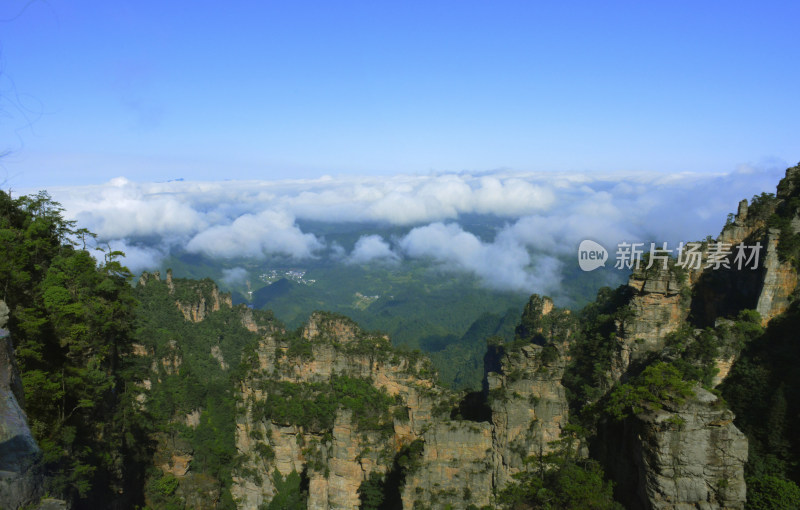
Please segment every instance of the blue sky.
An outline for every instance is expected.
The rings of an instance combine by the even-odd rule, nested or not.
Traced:
[[[800,40],[797,36],[800,2],[469,2],[302,2],[6,0],[0,7],[0,149],[11,152],[1,160],[0,181],[18,189],[105,182],[120,175],[136,181],[315,178],[325,175],[384,175],[497,170],[577,172],[731,172],[744,163],[754,168],[786,167],[800,160],[797,125],[800,114]]]

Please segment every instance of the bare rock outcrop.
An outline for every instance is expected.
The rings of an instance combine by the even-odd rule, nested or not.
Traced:
[[[320,510],[359,507],[359,489],[375,473],[387,483],[386,497],[406,508],[423,507],[465,509],[470,505],[491,505],[493,492],[503,487],[522,468],[525,457],[550,452],[550,442],[558,439],[568,417],[567,393],[560,382],[567,362],[568,311],[554,310],[551,301],[535,296],[527,315],[530,331],[521,334],[545,338],[545,345],[525,344],[499,354],[499,368],[487,377],[489,401],[488,416],[477,419],[452,418],[458,395],[438,386],[427,358],[393,350],[387,337],[367,334],[347,318],[329,314],[314,313],[298,338],[274,333],[264,335],[252,357],[248,376],[241,382],[241,406],[237,418],[236,446],[244,462],[233,478],[232,494],[244,508],[255,508],[276,497],[275,472],[286,478],[293,472],[301,473],[308,485],[308,508]],[[294,391],[317,390],[341,377],[367,381],[373,388],[393,398],[389,422],[377,428],[360,426],[358,417],[347,409],[337,408],[328,427],[304,425],[292,419],[271,417],[260,411],[269,407],[270,391]],[[551,339],[559,336],[557,346]]]
[[[497,458],[493,449],[493,436],[491,424],[484,422],[452,421],[436,423],[421,435],[425,446],[419,468],[407,477],[402,497],[403,508],[413,508],[416,502],[426,503],[430,508],[442,508],[448,503],[454,508],[464,508],[470,504],[480,507],[491,503],[491,491],[486,489],[494,486],[494,466]]]
[[[8,321],[9,313],[9,309],[4,301],[0,300],[0,329],[3,329],[6,325]]]
[[[187,321],[196,322],[201,322],[211,313],[224,308],[233,308],[232,299],[230,293],[221,293],[215,283],[209,279],[198,281],[177,280],[181,283],[177,285],[170,268],[167,272],[166,282],[162,282],[160,271],[148,272],[143,272],[138,281],[138,286],[146,286],[150,284],[159,284],[166,283],[170,295],[176,297],[176,305]]]
[[[796,272],[790,263],[780,260],[778,253],[779,232],[774,229],[769,229],[763,241],[766,249],[766,254],[763,259],[763,274],[760,291],[756,305],[756,309],[762,317],[762,324],[765,325],[773,318],[787,310],[790,303],[790,298],[797,285],[797,276]]]
[[[496,484],[501,487],[510,480],[511,475],[523,469],[525,458],[549,453],[551,449],[550,443],[557,440],[568,421],[569,409],[565,389],[561,383],[566,363],[566,357],[551,345],[545,346],[530,344],[502,355],[502,373],[489,373],[487,377],[493,425],[493,448],[497,457],[494,469]]]
[[[358,489],[373,471],[384,475],[391,469],[395,455],[404,447],[417,440],[425,442],[425,454],[449,463],[466,447],[482,457],[492,444],[488,432],[467,435],[476,442],[473,446],[445,439],[434,421],[434,407],[451,396],[435,385],[428,359],[405,356],[392,351],[387,338],[365,334],[350,319],[326,314],[313,314],[298,340],[293,341],[280,335],[266,334],[256,350],[251,370],[241,387],[243,405],[237,421],[236,445],[246,462],[235,478],[231,493],[242,502],[242,507],[254,508],[275,496],[274,471],[286,477],[293,471],[304,474],[309,483],[308,509],[335,509],[356,508],[359,504]],[[326,384],[338,376],[368,381],[376,389],[395,399],[390,421],[379,429],[360,428],[350,411],[341,408],[336,412],[329,430],[321,430],[261,417],[259,410],[269,396],[264,382],[274,381],[296,385]],[[407,481],[403,499],[418,499],[440,491],[442,484],[453,484],[451,479],[415,475]],[[426,468],[445,476],[453,473],[426,464]],[[466,468],[461,464],[454,469],[460,471]],[[457,430],[464,426],[453,422]]]
[[[189,290],[187,291],[188,295],[180,298],[175,303],[187,321],[200,322],[206,318],[211,313],[219,310],[223,307],[232,308],[232,299],[230,294],[222,294],[213,282],[207,281],[202,281],[197,283],[193,293]]]
[[[601,426],[596,440],[597,450],[604,459],[608,471],[618,483],[617,494],[632,510],[702,510],[725,509],[736,510],[744,508],[746,493],[744,478],[744,467],[748,452],[747,439],[733,424],[733,413],[722,404],[717,396],[697,386],[694,396],[681,405],[666,406],[662,409],[643,412],[620,422],[607,422]]]
[[[748,205],[746,200],[741,201],[736,215],[723,229],[716,242],[724,244],[734,250],[740,243],[747,247],[760,247],[756,267],[717,271],[705,269],[693,273],[692,279],[697,282],[693,307],[693,315],[706,325],[713,324],[717,318],[731,316],[743,309],[756,309],[762,317],[762,325],[766,326],[773,318],[786,311],[798,283],[797,273],[790,260],[782,260],[779,251],[782,236],[792,236],[800,233],[800,217],[791,202],[797,198],[800,180],[800,165],[787,169],[785,176],[778,185],[775,197],[765,194]],[[785,229],[775,228],[773,220],[777,217],[787,222]],[[728,262],[733,267],[733,253]]]
[[[633,295],[628,305],[629,313],[616,324],[618,332],[616,339],[618,343],[617,354],[612,361],[610,377],[617,382],[624,376],[631,364],[641,359],[647,354],[663,349],[666,336],[679,328],[688,315],[690,291],[686,277],[673,267],[664,268],[655,265],[649,269],[637,269],[629,278],[628,286]]]

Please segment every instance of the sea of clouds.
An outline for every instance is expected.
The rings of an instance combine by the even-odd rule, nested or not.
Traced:
[[[680,242],[716,236],[740,199],[774,189],[783,172],[782,168],[755,168],[744,166],[725,174],[674,173],[622,173],[618,174],[512,173],[405,175],[389,177],[327,177],[311,180],[190,182],[134,182],[120,176],[102,185],[56,188],[48,190],[63,206],[67,217],[96,233],[101,241],[126,253],[125,262],[135,271],[156,267],[175,248],[219,259],[290,257],[299,261],[325,256],[338,258],[343,263],[396,263],[405,259],[428,259],[456,271],[469,272],[496,288],[552,293],[557,286],[567,258],[575,255],[579,241],[590,238],[606,246],[612,255],[618,242]],[[361,236],[349,252],[316,232],[302,230],[297,220],[324,222],[363,222],[402,227],[404,234],[388,237],[373,234]],[[467,214],[493,215],[505,220],[492,239],[484,239],[464,229],[458,220]],[[228,269],[224,277],[232,282],[243,278],[243,270]]]

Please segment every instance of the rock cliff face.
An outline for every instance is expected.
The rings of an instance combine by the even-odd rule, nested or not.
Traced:
[[[632,509],[683,510],[724,508],[733,510],[744,508],[746,490],[743,473],[743,466],[747,459],[747,439],[733,424],[733,413],[720,403],[717,396],[697,386],[694,397],[679,406],[668,406],[663,409],[641,413],[620,423],[604,424],[595,442],[600,455],[618,460],[607,466],[607,472],[619,483],[618,492],[624,499],[627,507]]]
[[[215,385],[218,389],[222,380],[230,378],[231,363],[238,364],[239,355],[231,355],[230,345],[237,345],[237,353],[253,335],[242,335],[242,328],[250,333],[264,332],[267,328],[255,315],[253,311],[242,305],[233,307],[230,295],[222,293],[211,280],[198,281],[173,279],[171,271],[167,271],[166,281],[161,280],[159,272],[143,273],[138,284],[148,296],[144,300],[155,299],[159,308],[164,307],[163,313],[171,318],[158,324],[168,335],[157,343],[146,337],[141,342],[133,345],[132,354],[147,359],[148,370],[137,385],[141,392],[137,397],[141,410],[146,412],[155,392],[155,400],[164,399],[164,384],[168,385],[167,391],[187,391],[186,383],[190,386]],[[153,476],[151,483],[157,484],[164,480],[175,480],[168,496],[187,507],[201,510],[218,508],[223,494],[219,477],[197,467],[198,452],[189,437],[201,432],[201,422],[206,420],[206,402],[197,396],[190,408],[178,401],[175,413],[167,419],[170,423],[151,437],[155,444],[152,462],[161,474]],[[185,371],[194,372],[202,369],[199,382],[179,383],[185,376]],[[148,505],[158,509],[165,501],[153,499],[152,491],[145,496]],[[205,320],[217,325],[205,330],[214,332],[212,337],[198,332]],[[182,326],[171,323],[182,321],[189,323]],[[236,340],[223,340],[228,335],[234,336]],[[233,413],[227,417],[233,422]],[[219,395],[228,395],[223,390]]]
[[[242,463],[234,473],[231,493],[240,508],[256,508],[279,496],[280,481],[298,473],[308,494],[308,509],[355,509],[361,504],[360,493],[375,474],[383,481],[385,497],[408,508],[441,508],[446,504],[456,509],[493,504],[493,492],[502,489],[523,466],[524,458],[549,453],[569,419],[569,407],[562,379],[570,360],[569,350],[576,327],[568,312],[554,308],[549,300],[533,296],[518,329],[519,345],[494,346],[487,357],[486,412],[456,417],[459,396],[437,385],[428,359],[392,349],[387,337],[367,334],[348,318],[316,313],[298,334],[253,325],[262,337],[245,362],[245,375],[240,383],[235,445]],[[633,508],[741,508],[744,500],[743,466],[747,453],[747,441],[732,423],[732,415],[713,395],[698,387],[697,396],[683,406],[645,413],[601,428],[598,437],[612,450],[592,452],[606,459],[616,480],[631,480],[625,490],[636,496],[627,503]],[[628,315],[617,325],[622,354],[613,360],[620,374],[648,354],[664,349],[664,337],[684,324],[688,315],[687,283],[672,269],[632,275]],[[357,410],[341,406],[327,407],[327,418],[312,417],[310,409],[325,405],[324,391],[339,391],[336,381],[361,381],[388,399],[384,413],[368,424]],[[160,462],[162,470],[181,478],[191,477],[192,452],[176,445]],[[301,408],[293,408],[292,394],[302,396]],[[220,494],[208,494],[207,500],[216,501]],[[250,324],[243,309],[243,325]],[[296,413],[275,412],[279,408]]]
[[[620,422],[602,420],[597,428],[598,434],[591,442],[591,454],[603,462],[607,474],[618,484],[615,493],[631,509],[663,510],[716,509],[742,509],[745,501],[744,466],[747,459],[747,439],[733,424],[733,413],[712,394],[698,386],[695,391],[696,395],[681,405],[643,412]],[[610,381],[621,382],[636,374],[654,357],[671,355],[667,343],[670,334],[693,328],[690,313],[702,309],[704,320],[715,320],[724,307],[718,306],[716,292],[721,281],[726,285],[746,285],[732,274],[725,274],[722,280],[719,274],[684,271],[671,265],[667,268],[633,271],[628,284],[629,300],[622,318],[616,322],[616,351],[611,360]],[[721,383],[739,352],[723,346],[715,362],[719,370],[713,384]],[[757,278],[748,273],[747,284],[757,285]],[[695,342],[700,329],[689,335]],[[696,307],[698,301],[702,302],[702,307]]]
[[[536,456],[548,453],[551,449],[549,443],[558,439],[568,419],[568,406],[565,389],[560,382],[566,363],[564,358],[559,356],[551,360],[544,360],[544,346],[528,345],[503,357],[503,374],[489,373],[488,378],[492,413],[493,445],[496,456],[494,469],[496,486],[501,487],[510,480],[510,476],[522,469],[524,459],[532,455]]]
[[[800,178],[800,166],[787,169],[786,176],[779,184],[775,197],[763,197],[749,206],[746,200],[742,201],[734,218],[723,229],[716,242],[727,244],[733,249],[741,243],[747,246],[761,246],[756,269],[704,270],[695,272],[692,276],[695,282],[695,299],[692,306],[694,318],[703,325],[712,325],[717,318],[733,315],[741,309],[755,309],[761,314],[763,326],[788,308],[790,297],[797,287],[797,274],[790,260],[781,260],[778,248],[782,235],[794,235],[800,232],[800,219],[795,212],[791,212],[792,201],[796,200],[797,188],[796,184]],[[783,232],[769,223],[775,213],[788,217],[788,228]]]
[[[390,477],[399,453],[416,441],[423,443],[422,460],[414,462],[415,468],[393,475],[406,477],[396,493],[409,508],[417,501],[449,501],[453,497],[461,498],[466,487],[478,487],[477,500],[488,503],[488,493],[481,489],[491,487],[491,470],[488,466],[492,443],[488,424],[452,421],[446,418],[453,395],[435,385],[427,359],[411,357],[393,351],[386,337],[367,335],[348,319],[315,313],[297,340],[271,334],[265,335],[254,354],[252,368],[241,389],[243,405],[237,428],[237,448],[247,460],[240,476],[235,477],[233,493],[246,508],[253,508],[275,496],[274,470],[287,477],[294,470],[308,479],[308,509],[356,508],[360,504],[358,489],[373,471]],[[392,399],[389,421],[364,428],[349,409],[337,409],[330,425],[325,427],[294,423],[274,417],[264,417],[260,410],[269,399],[269,386],[278,391],[275,381],[304,388],[327,384],[332,380],[343,377],[367,382],[374,388]]]
[[[446,503],[455,509],[492,504],[492,490],[501,488],[522,467],[525,456],[550,451],[549,442],[557,439],[568,415],[566,396],[560,381],[566,362],[566,342],[560,348],[530,345],[500,355],[498,368],[487,377],[491,406],[486,414],[468,419],[453,419],[458,396],[436,385],[428,359],[392,350],[386,337],[366,334],[347,318],[315,313],[297,339],[273,332],[265,334],[253,355],[248,376],[242,381],[236,445],[245,462],[235,478],[232,492],[243,508],[254,508],[276,496],[275,471],[285,478],[293,472],[301,473],[308,485],[308,509],[342,509],[359,507],[359,490],[374,472],[385,479],[387,498],[408,508],[442,508]],[[328,384],[340,377],[364,381],[393,400],[386,423],[364,428],[349,409],[337,409],[329,427],[299,424],[261,411],[269,406],[270,392],[287,392],[278,382],[297,388]],[[551,313],[553,303],[541,300],[538,317]],[[548,337],[552,332],[540,328],[538,333]]]
[[[522,470],[524,459],[532,455],[536,456],[548,453],[551,449],[550,442],[557,440],[568,421],[569,412],[566,391],[561,382],[568,359],[568,339],[571,334],[567,312],[560,310],[555,311],[551,300],[534,295],[529,302],[524,313],[523,323],[518,330],[518,335],[523,341],[532,338],[542,344],[530,343],[501,353],[499,370],[487,372],[487,378],[495,456],[494,477],[495,485],[500,489],[510,480],[510,476]]]
[[[797,287],[798,280],[797,271],[790,261],[781,261],[778,255],[778,243],[782,234],[797,235],[800,231],[800,218],[795,205],[800,189],[800,165],[787,169],[785,176],[778,185],[776,196],[778,203],[775,208],[792,211],[787,232],[779,232],[774,229],[768,229],[765,243],[767,251],[764,261],[763,281],[757,305],[757,309],[762,316],[765,324],[788,308],[790,297]]]
[[[629,279],[628,286],[632,297],[628,305],[629,313],[616,324],[618,333],[616,337],[618,344],[617,354],[612,361],[611,370],[611,378],[616,381],[623,378],[632,363],[642,360],[647,354],[663,349],[665,337],[678,329],[685,320],[689,311],[689,300],[691,292],[685,275],[674,267],[663,268],[655,264],[652,268],[635,270]]]
[[[207,279],[198,282],[190,288],[181,287],[181,295],[176,296],[176,305],[187,321],[199,322],[206,318],[209,313],[218,311],[223,307],[231,308],[233,306],[230,294],[222,294],[213,282]],[[138,281],[138,285],[145,286],[151,282],[161,282],[159,270],[151,273],[143,272]],[[166,284],[171,295],[175,295],[176,289],[171,270],[167,270]]]
[[[617,483],[616,495],[631,509],[663,510],[716,509],[742,509],[745,501],[744,465],[747,460],[747,439],[733,424],[733,413],[711,393],[697,385],[694,396],[679,406],[673,405],[640,413],[621,422],[603,420],[598,426],[598,436],[592,439],[591,454],[605,464],[607,474]],[[667,347],[668,335],[690,326],[689,317],[691,288],[676,270],[660,270],[650,273],[634,272],[628,284],[632,295],[624,318],[617,322],[617,349],[611,361],[611,380],[621,382],[641,370],[640,362],[645,364],[655,356],[673,356]],[[719,370],[713,384],[718,385],[728,373],[739,351],[723,344],[720,349],[720,358],[714,360]],[[690,341],[695,341],[701,330],[695,330]]]
[[[756,306],[756,310],[762,315],[762,325],[768,324],[771,319],[784,312],[788,307],[790,297],[797,285],[797,275],[790,262],[781,262],[778,253],[779,232],[774,229],[769,229],[762,243],[766,248],[766,255],[763,262],[763,274],[761,288]]]
[[[800,231],[800,219],[794,210],[800,179],[800,166],[789,169],[775,196],[764,194],[750,203],[742,200],[735,215],[717,239],[704,245],[702,250],[705,261],[712,244],[720,244],[732,252],[725,267],[680,271],[673,267],[668,270],[633,272],[628,285],[631,295],[624,318],[616,323],[616,338],[619,348],[611,363],[610,380],[619,382],[640,371],[637,361],[659,357],[670,359],[675,356],[675,347],[666,346],[670,334],[681,330],[689,342],[696,342],[702,334],[717,336],[718,356],[712,360],[718,370],[710,385],[719,385],[730,371],[742,348],[735,338],[724,339],[735,323],[730,320],[743,310],[753,309],[759,312],[764,326],[786,310],[797,287],[797,273],[785,249],[781,252],[781,237],[795,237]],[[714,395],[698,386],[693,397],[681,405],[640,413],[621,422],[603,421],[598,427],[598,435],[592,442],[592,454],[603,460],[607,472],[618,484],[617,494],[633,509],[682,509],[743,508],[746,497],[743,473],[747,455],[747,438],[733,425],[734,415]],[[739,244],[749,247],[760,247],[756,267],[737,267],[734,257]]]

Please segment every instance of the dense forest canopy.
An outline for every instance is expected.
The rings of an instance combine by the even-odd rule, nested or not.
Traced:
[[[99,502],[112,500],[117,489],[137,478],[127,471],[126,454],[141,447],[135,432],[138,416],[132,411],[127,381],[132,380],[126,356],[130,351],[136,306],[129,280],[132,274],[116,260],[121,253],[102,251],[100,263],[87,251],[85,241],[91,234],[62,217],[62,209],[46,193],[16,198],[0,191],[0,296],[11,309],[9,328],[12,332],[25,393],[25,408],[32,431],[43,451],[43,460],[51,491],[67,498]]]

